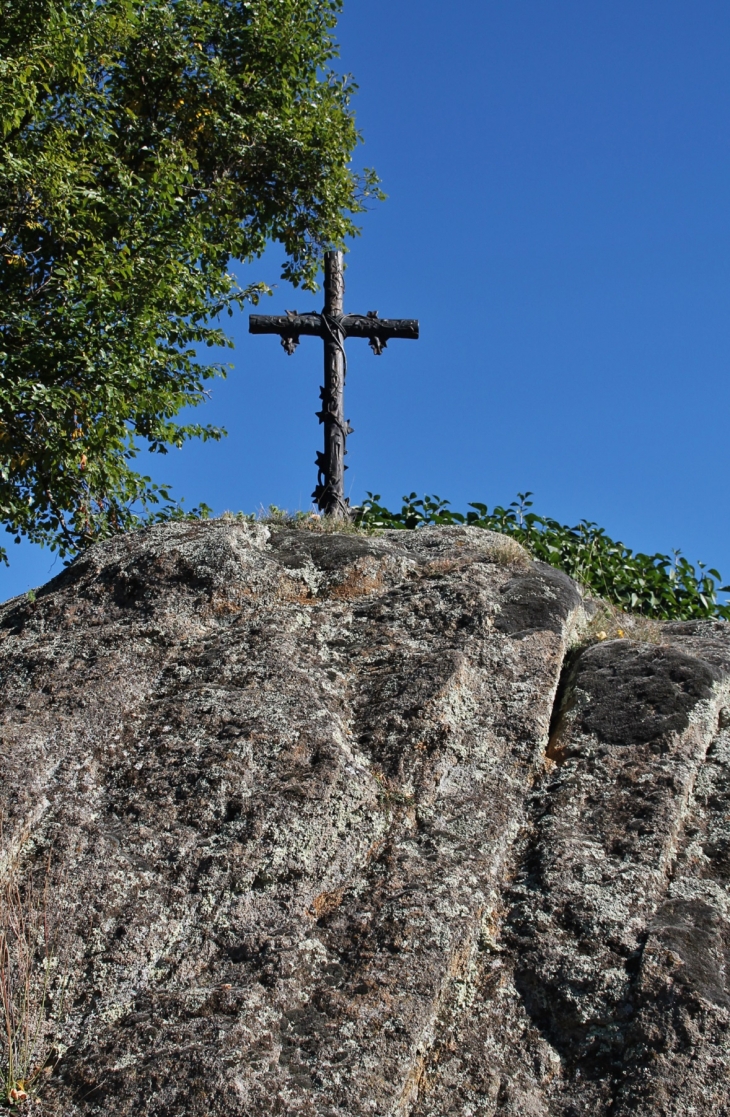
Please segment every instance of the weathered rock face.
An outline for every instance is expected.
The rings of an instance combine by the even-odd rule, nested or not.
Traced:
[[[579,648],[584,604],[570,579],[529,559],[511,540],[478,529],[440,528],[363,537],[221,522],[161,526],[96,547],[29,601],[16,599],[1,610],[3,854],[19,850],[29,872],[52,850],[67,923],[71,991],[62,1040],[68,1048],[47,1091],[47,1105],[65,1115],[388,1117],[496,1114],[530,1117],[730,1114],[730,820],[730,625],[712,622],[663,625],[656,643],[616,640]]]

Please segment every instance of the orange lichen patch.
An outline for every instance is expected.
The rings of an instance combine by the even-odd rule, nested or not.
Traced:
[[[410,1112],[411,1107],[418,1097],[420,1092],[425,1070],[425,1058],[419,1054],[415,1059],[405,1081],[394,1112],[400,1117]]]
[[[567,746],[563,740],[562,725],[559,725],[557,729],[550,737],[546,750],[546,760],[549,761],[548,767],[553,765],[562,766],[567,758]]]
[[[365,854],[364,861],[367,864],[378,859],[382,853],[387,843],[387,839],[383,836],[375,840],[368,848]]]
[[[325,891],[321,893],[313,900],[310,912],[316,920],[320,919],[334,911],[342,902],[344,894],[344,888],[339,888],[329,892]]]
[[[282,765],[288,760],[296,766],[311,762],[312,748],[311,742],[305,739],[300,739],[288,749],[282,751],[281,757],[282,761]]]
[[[451,573],[457,570],[463,570],[472,564],[468,561],[463,559],[450,559],[440,558],[427,563],[423,568],[422,572],[424,576],[435,576]]]
[[[80,620],[83,618],[83,610],[80,610],[77,605],[71,605],[66,608],[63,614],[63,620],[66,628],[70,628]]]
[[[305,583],[300,580],[296,580],[285,576],[279,579],[276,588],[276,596],[279,601],[310,605],[315,601],[317,596],[311,588]]]
[[[229,615],[241,612],[241,606],[237,603],[225,598],[213,598],[210,603],[210,610],[214,615],[219,616]]]
[[[343,581],[330,586],[326,596],[328,597],[348,600],[376,592],[383,588],[383,573],[381,569],[365,569],[355,566],[347,574]]]
[[[455,950],[450,960],[448,968],[448,973],[451,978],[460,978],[464,976],[468,968],[472,954],[473,945],[471,940],[467,939],[460,948]]]

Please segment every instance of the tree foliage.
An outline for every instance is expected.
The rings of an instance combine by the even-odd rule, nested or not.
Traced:
[[[239,287],[229,261],[252,261],[271,239],[286,249],[285,278],[313,290],[321,252],[357,231],[353,221],[368,194],[378,193],[374,173],[354,174],[349,163],[358,138],[350,103],[353,85],[330,70],[337,49],[332,36],[341,0],[0,0],[0,514],[9,531],[72,553],[95,539],[140,522],[135,508],[161,507],[170,495],[136,472],[132,460],[143,445],[159,453],[192,437],[219,438],[223,431],[174,421],[181,408],[205,400],[208,380],[225,367],[199,358],[200,347],[229,344],[217,316],[263,294],[263,284]]]
[[[395,513],[381,505],[379,494],[370,494],[358,512],[357,521],[366,528],[416,529],[427,524],[457,525],[462,524],[489,529],[512,536],[537,558],[567,573],[596,596],[625,610],[661,620],[697,619],[715,617],[730,620],[730,605],[719,602],[717,594],[730,591],[730,586],[718,586],[721,577],[718,571],[698,561],[698,570],[677,551],[671,556],[659,553],[649,555],[633,551],[622,543],[612,540],[598,524],[585,520],[571,527],[529,511],[532,506],[531,493],[521,493],[509,507],[497,506],[490,512],[484,503],[471,503],[466,514],[450,511],[447,501],[433,495],[420,500],[415,492],[403,497],[402,509]]]

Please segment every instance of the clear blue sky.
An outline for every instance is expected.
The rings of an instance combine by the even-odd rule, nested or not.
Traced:
[[[730,112],[730,4],[713,0],[454,0],[448,5],[430,0],[347,0],[340,28],[341,64],[361,85],[355,108],[366,141],[356,158],[378,169],[389,198],[367,215],[348,259],[346,308],[421,319],[421,341],[392,343],[380,359],[364,343],[350,342],[346,410],[356,431],[349,441],[349,481],[353,503],[373,489],[394,505],[405,491],[438,493],[460,509],[470,500],[505,504],[520,490],[534,490],[536,510],[564,521],[595,520],[634,549],[667,551],[674,547],[717,566],[730,581],[728,409],[730,402]],[[204,499],[218,512],[275,504],[292,509],[308,507],[322,434],[316,419],[322,347],[309,338],[288,358],[274,337],[249,337],[244,316],[235,325],[234,369],[199,415],[230,430],[224,444],[189,447],[166,458],[143,456],[141,464],[192,504]],[[47,552],[10,546],[12,569],[1,574],[6,597],[47,580],[53,559]],[[319,300],[280,284],[262,311],[318,308]],[[278,254],[273,250],[250,274],[276,283]]]

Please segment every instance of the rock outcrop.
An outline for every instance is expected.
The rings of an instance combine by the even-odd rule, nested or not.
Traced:
[[[730,626],[720,622],[663,624],[649,639],[587,640],[586,605],[569,577],[532,560],[510,539],[473,528],[437,528],[367,537],[218,521],[164,525],[89,550],[31,600],[15,598],[0,610],[2,857],[32,877],[51,856],[70,985],[59,1040],[63,1054],[45,1091],[44,1107],[65,1117],[274,1117],[616,1116],[730,1114],[730,779]]]

